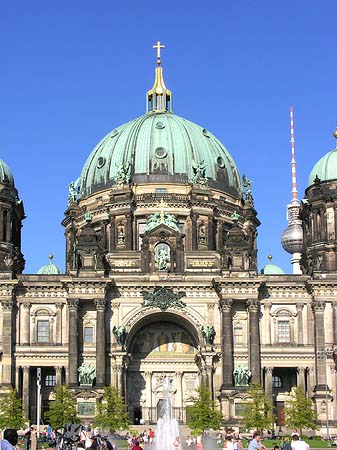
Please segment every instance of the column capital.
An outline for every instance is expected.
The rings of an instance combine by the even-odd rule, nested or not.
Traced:
[[[297,367],[297,369],[296,369],[298,374],[303,374],[305,372],[306,368],[302,367]]]
[[[219,310],[224,313],[227,312],[227,313],[231,311],[231,307],[232,307],[233,300],[229,299],[221,299],[219,302]]]
[[[32,304],[30,303],[32,302],[24,302],[26,303],[21,303],[21,304],[23,308],[28,310],[30,309]]]
[[[275,367],[267,367],[265,368],[266,374],[271,375],[272,375],[274,368]]]
[[[23,371],[24,373],[28,373],[30,368],[30,366],[22,366]]]
[[[120,308],[120,303],[112,302],[112,307],[115,311],[116,310]]]
[[[316,313],[322,313],[324,312],[326,303],[323,301],[316,301],[316,300],[312,302],[312,308],[315,314]]]
[[[304,307],[304,303],[296,303],[296,306],[297,312],[302,312],[302,311]]]
[[[265,302],[264,304],[264,308],[266,311],[270,311],[272,304],[271,302]]]
[[[95,302],[94,303],[96,307],[97,312],[98,311],[104,311],[106,306],[106,300],[104,299],[97,299],[93,301]]]
[[[63,303],[61,302],[58,302],[54,303],[54,304],[57,310],[62,310],[63,306]]]
[[[71,311],[77,311],[79,308],[79,300],[77,299],[67,299],[68,310],[69,309]]]
[[[7,300],[2,300],[1,303],[3,310],[9,311],[12,310],[15,304],[15,301],[13,299],[9,299]]]
[[[56,372],[57,373],[61,373],[62,369],[62,366],[56,366],[54,367]]]
[[[249,312],[254,312],[254,313],[258,312],[259,308],[259,303],[257,299],[250,299],[246,301],[247,307],[247,308]]]
[[[215,304],[213,303],[208,303],[207,305],[207,309],[210,310],[214,310],[215,306]]]

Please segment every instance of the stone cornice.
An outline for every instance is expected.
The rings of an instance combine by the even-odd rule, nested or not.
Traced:
[[[17,280],[8,280],[8,281],[0,283],[0,301],[3,300],[7,300],[13,297],[18,286],[20,282]]]
[[[66,296],[69,298],[77,298],[85,296],[88,298],[104,297],[108,289],[112,283],[112,279],[64,279],[63,278],[62,283],[66,292]]]
[[[239,299],[246,300],[249,298],[258,298],[260,289],[263,285],[263,280],[252,279],[248,278],[236,278],[231,279],[213,278],[213,286],[219,297],[224,298]]]
[[[337,297],[337,281],[335,280],[328,281],[324,280],[311,280],[307,282],[306,286],[308,293],[313,299],[317,300],[321,297],[325,300],[334,301]]]

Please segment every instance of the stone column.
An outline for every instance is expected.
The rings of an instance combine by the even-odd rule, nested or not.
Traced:
[[[30,345],[30,313],[31,303],[27,302],[29,303],[22,303],[20,308],[22,315],[22,326],[21,339],[20,341],[21,345]]]
[[[316,383],[315,390],[325,390],[326,382],[326,364],[325,341],[325,335],[324,331],[325,329],[324,318],[325,302],[319,301],[313,301],[312,307],[314,314],[315,343],[315,349]]]
[[[271,367],[266,367],[265,370],[265,391],[267,395],[271,398],[272,398],[273,388],[272,381],[273,369],[275,368]]]
[[[111,251],[115,251],[116,247],[116,235],[115,220],[115,216],[111,216],[110,219],[110,246],[109,250]]]
[[[307,393],[309,398],[311,398],[313,390],[315,384],[314,379],[314,369],[312,368],[308,368],[307,371]]]
[[[130,212],[126,217],[127,221],[126,228],[126,249],[128,250],[132,250],[133,248],[133,229],[132,224],[133,226],[133,220],[132,213],[130,210]]]
[[[214,312],[215,304],[213,303],[209,303],[207,304],[208,316],[208,324],[214,325]]]
[[[271,327],[270,316],[271,304],[269,301],[267,304],[267,301],[264,305],[264,313],[265,333],[265,345],[270,346],[271,344]]]
[[[69,377],[67,381],[70,386],[78,386],[78,362],[79,354],[78,331],[78,317],[79,299],[68,299],[68,310],[69,314],[68,321],[68,377]]]
[[[145,372],[146,384],[146,397],[147,415],[146,419],[150,424],[152,421],[152,372]]]
[[[175,371],[176,383],[176,390],[177,388],[176,395],[176,401],[175,406],[180,408],[181,410],[183,401],[182,388],[182,379],[183,373],[180,371],[176,372]]]
[[[56,385],[58,386],[62,385],[62,366],[57,366],[55,367],[56,377]]]
[[[332,302],[333,316],[333,343],[336,347],[337,343],[337,302]]]
[[[62,343],[62,312],[63,304],[61,303],[55,303],[56,311],[56,344],[61,345]]]
[[[30,368],[29,366],[25,366],[22,368],[23,372],[23,379],[22,396],[22,400],[23,410],[25,417],[29,417],[30,394]]]
[[[117,365],[116,368],[117,381],[117,385],[118,393],[120,397],[123,397],[123,366],[121,365]]]
[[[2,322],[3,329],[2,342],[2,386],[10,385],[14,382],[13,377],[13,341],[14,337],[13,330],[13,310],[16,303],[11,299],[1,301],[2,307]]]
[[[247,301],[248,314],[249,318],[249,354],[250,370],[252,374],[251,381],[254,383],[261,383],[261,372],[260,349],[260,344],[259,321],[259,305],[257,299],[252,299]]]
[[[96,320],[96,386],[101,387],[105,385],[105,362],[106,350],[105,327],[105,310],[106,302],[104,298],[99,300],[95,300],[96,312],[97,315]]]
[[[208,221],[208,248],[210,251],[214,250],[214,244],[215,238],[214,233],[215,235],[215,229],[213,221],[213,216],[209,216]]]
[[[297,386],[301,388],[302,388],[303,392],[305,392],[305,368],[301,367],[298,367],[297,370]]]
[[[298,303],[296,304],[297,312],[297,323],[298,337],[297,344],[301,346],[303,345],[303,310],[304,304],[302,303]]]
[[[221,312],[221,341],[222,363],[222,386],[220,390],[233,389],[233,336],[232,319],[231,312],[232,300],[226,299],[221,299],[220,302],[219,308]]]
[[[192,229],[192,251],[196,251],[198,248],[197,224],[197,220],[199,216],[199,215],[195,213],[191,213]]]

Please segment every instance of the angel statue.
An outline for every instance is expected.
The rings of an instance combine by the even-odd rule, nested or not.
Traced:
[[[204,164],[204,160],[196,162],[197,161],[192,160],[192,168],[193,174],[191,180],[193,184],[206,184],[207,182],[206,171],[206,167],[208,167]]]

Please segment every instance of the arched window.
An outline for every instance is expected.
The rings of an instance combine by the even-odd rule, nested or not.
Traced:
[[[234,345],[242,345],[244,344],[243,335],[243,327],[241,323],[239,323],[234,326],[233,338],[234,336]]]
[[[290,310],[282,308],[275,311],[271,314],[274,319],[274,342],[282,344],[287,344],[293,343],[294,335],[294,318],[297,314]]]
[[[36,343],[43,344],[47,344],[53,342],[53,326],[55,313],[47,309],[38,309],[32,312],[33,332],[34,340]]]

